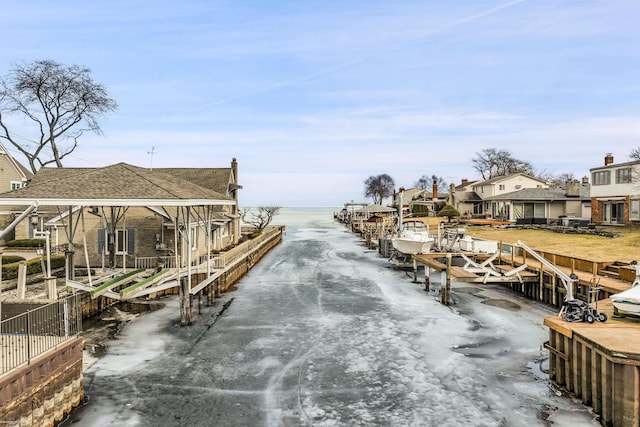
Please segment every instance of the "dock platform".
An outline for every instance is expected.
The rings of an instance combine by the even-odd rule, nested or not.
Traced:
[[[550,340],[545,345],[550,355],[549,379],[571,393],[585,404],[593,408],[594,413],[599,414],[603,425],[638,427],[640,423],[640,337],[640,318],[615,315],[611,299],[598,301],[597,311],[607,313],[608,321],[590,324],[585,322],[565,322],[558,315],[545,318],[544,323],[550,330]]]
[[[601,417],[601,424],[608,426],[640,427],[640,338],[640,317],[616,313],[609,296],[630,289],[631,282],[599,274],[601,269],[586,263],[591,271],[579,270],[576,263],[570,267],[555,264],[557,268],[568,275],[575,274],[578,278],[573,295],[587,301],[596,284],[599,290],[597,311],[607,314],[607,322],[565,322],[558,314],[544,319],[544,325],[549,328],[549,340],[545,345],[549,353],[549,380],[593,408],[593,412]],[[487,275],[486,271],[449,265],[448,278],[452,281],[480,283],[499,283],[528,298],[555,306],[560,310],[566,295],[566,290],[556,274],[531,257],[515,255],[511,253],[491,261],[491,270],[497,270],[496,274]],[[426,279],[429,269],[447,271],[446,253],[433,253],[413,256],[415,270],[418,263],[424,265]],[[464,254],[468,257],[472,255],[477,266],[485,266],[490,254]],[[512,272],[518,270],[518,279]],[[451,257],[462,255],[451,253]]]

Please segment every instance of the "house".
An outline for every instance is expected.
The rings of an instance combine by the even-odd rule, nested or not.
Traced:
[[[23,187],[33,175],[29,170],[12,157],[0,142],[0,192],[5,192],[17,189]]]
[[[544,180],[522,173],[517,173],[509,175],[496,177],[482,181],[477,181],[471,184],[471,189],[481,200],[482,216],[497,219],[506,219],[512,217],[509,206],[505,201],[494,197],[523,189],[532,188],[549,188],[549,184]],[[478,210],[479,206],[474,205],[474,210]],[[467,211],[458,209],[462,214]]]
[[[8,153],[4,146],[0,142],[0,193],[7,192],[20,188],[27,184],[28,180],[32,178],[33,174],[25,167]],[[0,207],[0,229],[3,229],[10,224],[14,217],[14,208],[10,206]],[[14,234],[10,233],[2,239],[0,239],[0,243],[4,244],[7,241],[14,239]]]
[[[590,169],[591,183],[592,222],[601,225],[640,225],[640,160],[615,164],[612,153],[607,153],[604,158],[604,165]]]
[[[574,222],[580,220],[586,224],[590,223],[591,210],[590,185],[586,176],[581,182],[572,179],[566,183],[565,188],[525,188],[515,191],[501,194],[484,199],[484,203],[500,206],[501,219],[522,224],[545,224],[556,222],[562,225],[569,225],[568,219]]]
[[[439,192],[437,184],[433,184],[431,192],[418,188],[411,188],[400,191],[394,195],[393,206],[398,208],[400,204],[400,197],[402,197],[403,211],[403,216],[436,216],[438,211],[448,202],[450,194]]]
[[[361,232],[369,230],[369,231],[373,228],[393,228],[395,218],[397,218],[397,210],[391,207],[374,204],[372,204],[355,210],[351,218],[351,224],[352,230]]]
[[[421,214],[428,214],[429,211],[433,211],[433,194],[423,189],[414,187],[407,189],[401,188],[398,192],[394,193],[392,206],[396,208],[400,213],[400,206],[402,203],[402,213],[404,217],[412,213]],[[437,188],[436,190],[436,197],[437,195]]]
[[[485,211],[482,199],[473,189],[473,185],[479,181],[470,181],[466,178],[461,180],[461,184],[449,189],[450,202],[462,215],[463,217],[470,218],[475,218],[482,217]]]
[[[237,163],[234,158],[230,167],[218,170],[200,169],[179,169],[151,170],[121,163],[101,168],[42,168],[26,186],[10,193],[0,194],[0,205],[20,205],[28,217],[15,227],[15,238],[30,238],[48,232],[52,246],[63,248],[67,251],[81,251],[75,259],[75,266],[133,267],[143,259],[158,259],[172,256],[182,260],[193,259],[238,243],[240,236],[240,218],[238,206],[238,182]],[[224,194],[213,189],[222,189]]]

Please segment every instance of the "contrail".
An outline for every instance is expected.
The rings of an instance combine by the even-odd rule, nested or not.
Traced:
[[[451,23],[440,26],[420,35],[392,45],[386,48],[380,50],[375,53],[363,56],[311,74],[297,78],[271,84],[262,88],[216,101],[200,106],[197,110],[208,107],[227,103],[256,94],[266,92],[276,88],[282,87],[298,83],[312,80],[367,61],[380,56],[384,53],[392,51],[406,45],[420,41],[428,37],[461,25],[470,23],[482,18],[493,14],[504,9],[523,3],[526,0],[515,0],[486,10],[474,15],[462,18]]]

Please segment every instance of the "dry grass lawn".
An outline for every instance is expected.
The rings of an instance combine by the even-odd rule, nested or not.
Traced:
[[[640,229],[616,227],[598,227],[598,230],[619,233],[623,236],[614,238],[590,235],[568,234],[539,230],[470,225],[467,229],[467,234],[474,237],[495,240],[510,244],[515,243],[519,240],[531,248],[596,261],[622,261],[629,262],[633,260],[640,260]]]

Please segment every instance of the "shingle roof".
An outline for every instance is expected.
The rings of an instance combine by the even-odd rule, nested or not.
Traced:
[[[232,168],[160,168],[155,170],[168,173],[175,176],[193,183],[202,187],[211,189],[222,194],[227,194],[232,172]]]
[[[566,196],[566,191],[561,188],[527,188],[495,196],[484,199],[489,201],[494,200],[543,200],[590,200],[590,186],[580,185],[580,196],[576,197]]]
[[[133,203],[144,200],[163,201],[169,203],[190,200],[211,201],[233,202],[231,198],[218,192],[205,188],[166,172],[137,167],[123,163],[120,163],[101,168],[46,168],[38,172],[26,187],[0,195],[0,204],[8,204],[9,200],[63,200],[86,201],[107,200]]]
[[[354,212],[359,213],[371,213],[382,212],[380,213],[388,212],[392,212],[396,210],[395,208],[391,208],[391,207],[374,204],[372,204],[365,207],[359,209]]]
[[[482,185],[491,184],[505,180],[513,177],[519,175],[527,177],[531,179],[545,183],[546,183],[546,181],[524,173],[515,173],[509,175],[503,176],[499,176],[495,177],[482,181],[478,181],[474,182],[474,185]]]

